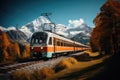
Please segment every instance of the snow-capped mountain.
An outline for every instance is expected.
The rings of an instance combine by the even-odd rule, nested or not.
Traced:
[[[81,33],[81,32],[87,34],[89,36],[90,36],[91,28],[85,24],[84,20],[83,19],[77,20],[69,20],[69,24],[66,26],[62,24],[57,24],[55,25],[52,23],[46,18],[42,16],[39,17],[31,22],[30,22],[27,24],[21,27],[20,30],[22,31],[29,37],[35,32],[45,30],[53,30],[58,34],[63,35],[67,37],[71,38],[75,35]],[[54,29],[55,27],[55,31]]]
[[[90,35],[92,28],[91,28],[85,23],[83,19],[78,19],[80,20],[69,20],[69,25],[68,23],[67,31],[69,32],[69,36],[70,38],[76,35],[76,34],[83,33],[88,36],[90,36]]]
[[[74,35],[71,39],[75,41],[80,42],[84,44],[87,44],[89,42],[90,38],[89,36],[82,32],[81,33]]]
[[[23,32],[29,37],[31,37],[31,35],[35,32],[40,31],[44,30],[42,29],[46,27],[45,26],[49,23],[51,22],[46,18],[42,16],[39,17],[31,22],[30,22],[27,24],[21,27],[19,30]]]
[[[81,20],[69,20],[69,25],[68,23],[69,27],[68,25],[67,30],[69,34],[68,36],[69,38],[78,42],[80,42],[84,44],[88,43],[90,38],[90,35],[92,28],[91,28],[86,24],[85,24],[84,20],[80,19]]]
[[[6,31],[10,39],[11,38],[12,40],[15,39],[13,40],[18,39],[16,40],[22,39],[26,40],[29,39],[34,32],[46,30],[52,30],[56,32],[57,34],[64,35],[64,36],[69,38],[73,38],[77,37],[78,39],[78,35],[81,36],[83,36],[85,39],[85,36],[90,37],[90,33],[92,29],[88,26],[86,25],[83,19],[77,20],[69,20],[69,24],[66,26],[62,24],[55,24],[50,21],[46,18],[42,16],[41,16],[37,18],[18,29],[17,29],[14,27],[5,28],[1,26],[0,25],[0,29],[3,31]],[[75,40],[80,42],[82,40],[77,40],[79,39]],[[14,36],[14,37],[12,36],[13,34]],[[83,40],[85,40],[84,38]],[[19,33],[21,34],[18,34]]]
[[[21,43],[22,42],[23,43],[24,41],[25,43],[28,38],[26,34],[19,30],[14,27],[9,27],[7,28],[0,26],[0,30],[6,32],[7,35],[10,40],[14,42],[16,41]]]

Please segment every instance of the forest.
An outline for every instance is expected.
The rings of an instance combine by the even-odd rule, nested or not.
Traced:
[[[12,61],[16,61],[17,59],[28,58],[29,56],[30,48],[29,50],[29,45],[23,45],[16,42],[14,42],[10,41],[6,33],[7,32],[4,32],[0,30],[0,62]]]

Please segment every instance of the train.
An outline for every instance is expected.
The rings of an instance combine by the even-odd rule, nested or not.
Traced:
[[[33,33],[33,34],[30,41],[30,57],[33,58],[49,58],[58,57],[58,56],[72,53],[81,51],[85,50],[89,48],[88,46],[72,40],[57,34],[52,32],[46,31],[40,31],[42,32],[37,32]]]

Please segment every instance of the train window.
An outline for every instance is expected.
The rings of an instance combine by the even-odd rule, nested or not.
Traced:
[[[63,42],[61,40],[60,45],[61,46],[63,46]]]
[[[57,41],[55,37],[53,42],[55,46],[56,45],[56,41]]]
[[[67,42],[64,42],[64,45],[67,46]]]
[[[37,44],[41,44],[42,45],[46,44],[48,35],[46,34],[48,33],[41,32],[37,32],[33,34],[31,39],[31,43],[30,44],[32,45]]]
[[[37,40],[36,38],[35,43],[38,43],[38,39]]]
[[[57,40],[57,46],[60,46],[60,42],[61,41]]]
[[[49,45],[52,45],[52,37],[50,37],[49,40]]]

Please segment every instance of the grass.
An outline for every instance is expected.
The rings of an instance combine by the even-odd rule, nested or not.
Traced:
[[[64,59],[57,63],[54,67],[55,72],[58,72],[65,69],[70,68],[73,64],[77,64],[77,60],[74,58],[71,57],[69,58]]]
[[[33,73],[31,73],[27,70],[20,71],[19,69],[19,71],[15,71],[11,73],[10,78],[10,80],[43,80],[50,77],[55,73],[53,69],[47,67],[33,71]]]
[[[28,73],[30,72],[26,70],[24,71],[16,71],[11,74],[11,80],[75,80],[81,78],[80,75],[84,79],[87,75],[87,77],[94,76],[92,75],[95,74],[104,68],[97,69],[98,66],[101,65],[102,61],[103,63],[103,58],[100,58],[102,57],[96,54],[98,53],[92,53],[88,51],[85,51],[84,54],[81,55],[68,58],[66,58],[62,60],[55,65],[53,69],[52,69],[48,67],[42,68],[44,69],[40,69],[33,71],[33,73],[32,74]],[[84,76],[82,76],[84,74],[82,73],[85,73]],[[94,67],[90,67],[92,66],[94,65]],[[95,71],[92,70],[96,69],[95,70]],[[92,74],[90,73],[94,73],[93,74]]]
[[[90,55],[88,56],[95,57],[99,55],[99,52],[91,52],[90,50],[87,50],[83,52]]]
[[[75,58],[71,57],[64,60],[66,60],[67,61],[73,65],[73,64],[77,64],[78,62]]]
[[[100,60],[88,61],[87,62],[78,62],[78,63],[72,66],[73,66],[63,70],[55,74],[50,78],[48,80],[59,80],[60,79],[60,80],[72,80],[73,79],[74,80],[75,79],[76,80],[75,78],[77,77],[78,78],[78,76],[80,76],[81,74],[83,74],[84,71],[84,73],[87,72],[92,69],[90,68],[89,67],[93,66],[93,65],[96,65],[102,63],[103,60],[101,59]],[[97,66],[94,67],[94,68],[97,68]],[[74,78],[74,79],[73,78]]]
[[[32,76],[29,72],[28,70],[24,70],[22,71],[16,71],[12,72],[10,76],[10,80],[34,80]]]
[[[45,68],[44,68],[40,70],[35,70],[33,73],[33,77],[34,75],[35,80],[43,80],[50,77],[55,73],[53,69],[47,67]]]
[[[78,63],[71,66],[73,67],[66,68],[53,75],[53,76],[48,79],[49,80],[84,80],[84,79],[95,75],[103,70],[105,68],[101,65],[103,65],[103,61],[108,58],[108,56],[102,57],[104,56],[98,56],[100,55],[96,52],[97,53],[92,53],[88,51],[85,51],[84,54],[76,56],[73,57],[78,60],[76,60],[77,62]],[[69,59],[68,61],[70,61]]]
[[[98,59],[99,59],[104,56],[99,55],[99,53],[97,52],[91,52],[90,50],[86,50],[85,52],[84,50],[84,54],[75,56],[72,56],[76,59],[78,60],[76,61],[83,61],[81,62],[85,61],[84,62],[93,60]]]

